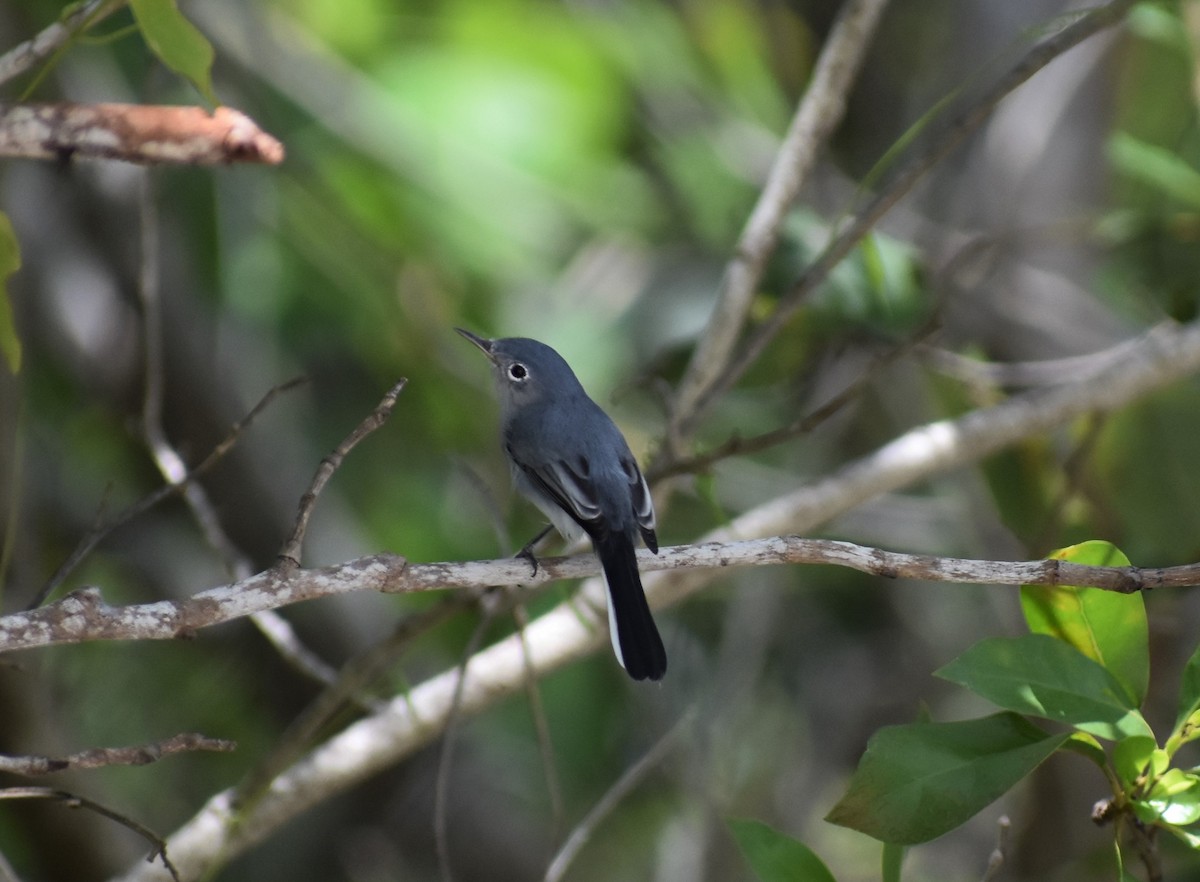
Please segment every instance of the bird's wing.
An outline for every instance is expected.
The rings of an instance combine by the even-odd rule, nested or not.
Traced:
[[[585,529],[593,527],[600,522],[602,513],[596,491],[590,477],[590,468],[585,458],[574,466],[562,460],[549,461],[535,466],[522,462],[513,456],[513,460],[534,485],[543,492]]]
[[[647,483],[631,454],[622,458],[621,465],[630,486],[632,505],[636,523],[646,545],[652,552],[657,553],[656,520],[652,498]]]
[[[560,459],[532,465],[522,462],[513,455],[513,460],[533,485],[539,489],[590,534],[605,526],[600,497],[594,482],[591,464],[583,455],[575,461]],[[629,487],[629,499],[637,527],[647,547],[657,554],[656,522],[651,495],[645,480],[632,456],[622,456],[620,462],[621,468]]]

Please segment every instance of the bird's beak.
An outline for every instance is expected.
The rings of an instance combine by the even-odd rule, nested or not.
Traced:
[[[489,360],[494,362],[495,358],[493,351],[493,341],[485,338],[480,337],[462,328],[454,328],[458,333],[478,347],[488,358]]]

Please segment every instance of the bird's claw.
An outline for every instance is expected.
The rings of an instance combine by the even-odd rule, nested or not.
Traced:
[[[531,566],[532,570],[531,577],[535,577],[539,569],[539,564],[533,552],[532,542],[521,549],[514,557],[526,560]]]

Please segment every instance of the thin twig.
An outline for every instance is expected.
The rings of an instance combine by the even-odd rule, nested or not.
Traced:
[[[143,315],[142,320],[145,357],[145,384],[142,415],[143,437],[152,459],[168,486],[180,485],[183,499],[205,540],[222,560],[229,576],[235,580],[245,579],[255,572],[251,560],[228,535],[207,492],[199,482],[188,480],[188,470],[183,458],[168,440],[162,421],[166,374],[163,356],[163,330],[159,258],[157,203],[153,189],[153,174],[147,170],[142,177],[141,200],[142,239],[139,293]],[[291,667],[323,685],[330,685],[336,678],[336,671],[300,640],[290,622],[273,610],[263,610],[251,616],[252,622]]]
[[[32,776],[52,773],[72,769],[89,769],[117,765],[144,765],[176,753],[202,751],[230,752],[236,749],[236,743],[230,740],[213,738],[197,733],[182,733],[154,743],[114,748],[92,748],[62,757],[52,757],[33,755],[19,756],[0,754],[0,772]]]
[[[579,852],[587,843],[598,826],[647,776],[675,747],[682,735],[690,726],[695,716],[694,708],[684,714],[644,755],[625,771],[622,775],[578,824],[550,863],[544,877],[544,882],[559,882]]]
[[[244,579],[253,573],[251,562],[228,536],[203,486],[194,481],[187,481],[188,469],[183,458],[168,440],[162,421],[166,374],[163,353],[163,314],[159,274],[159,253],[157,203],[153,189],[153,175],[148,169],[142,176],[141,199],[141,268],[139,282],[139,297],[142,309],[142,334],[145,357],[145,374],[141,428],[144,442],[156,467],[167,484],[180,486],[180,493],[207,544],[218,554],[231,578]]]
[[[893,347],[874,358],[862,373],[844,389],[819,407],[789,424],[761,434],[745,438],[735,434],[721,444],[703,453],[677,459],[668,458],[654,463],[646,469],[646,479],[652,483],[674,475],[703,473],[717,463],[733,456],[761,452],[811,432],[857,398],[882,370],[910,352],[936,330],[936,324],[931,322],[902,344]]]
[[[54,590],[58,588],[80,562],[88,556],[101,541],[115,529],[147,511],[166,499],[179,494],[183,487],[199,478],[225,456],[237,442],[241,434],[277,396],[306,382],[305,378],[299,377],[280,384],[270,389],[246,416],[234,424],[227,436],[178,484],[169,484],[147,495],[112,518],[93,526],[80,540],[77,546],[38,593],[27,608],[31,610],[39,607]]]
[[[1057,386],[1086,380],[1110,368],[1127,357],[1130,346],[1136,345],[1136,341],[1127,340],[1096,352],[1054,359],[1019,362],[987,362],[942,349],[926,348],[920,354],[935,370],[974,386],[986,386],[1010,389]]]
[[[92,800],[69,792],[45,787],[26,786],[5,788],[0,789],[0,799],[45,799],[61,802],[72,808],[86,808],[117,822],[148,840],[155,847],[148,860],[158,856],[175,882],[181,882],[179,874],[167,855],[167,843],[151,830],[133,819]]]
[[[1136,0],[1111,0],[1106,4],[1096,8],[1031,48],[1021,60],[959,114],[950,120],[891,180],[831,241],[779,302],[771,316],[755,329],[736,357],[695,398],[695,407],[677,416],[684,431],[695,425],[713,404],[740,379],[828,275],[889,210],[931,169],[943,160],[988,118],[1004,98],[1052,61],[1089,37],[1119,22]]]
[[[1008,849],[1008,844],[1011,822],[1007,815],[1001,815],[997,822],[997,844],[989,856],[987,866],[981,882],[993,882],[1003,867]]]
[[[338,674],[336,681],[313,700],[291,723],[269,752],[251,769],[237,786],[232,804],[243,808],[259,797],[276,777],[310,747],[320,731],[342,707],[351,702],[364,709],[378,710],[378,702],[372,702],[365,695],[368,686],[398,659],[416,637],[444,623],[457,613],[474,605],[477,595],[462,592],[401,621],[388,638],[348,662]]]
[[[335,449],[332,453],[323,458],[315,474],[309,489],[301,498],[297,516],[292,533],[279,553],[279,563],[284,570],[299,567],[307,526],[319,496],[326,484],[340,466],[347,454],[363,439],[378,429],[386,422],[407,382],[407,378],[401,378],[385,395],[379,404]]]
[[[564,824],[565,812],[560,779],[558,774],[553,741],[550,733],[549,724],[539,685],[540,679],[532,662],[532,653],[525,635],[529,622],[528,610],[523,603],[518,602],[513,605],[513,613],[519,635],[522,643],[526,677],[525,692],[534,726],[550,803],[553,833],[556,837]]]
[[[33,38],[22,43],[0,56],[0,84],[6,83],[25,72],[48,57],[76,36],[78,32],[85,30],[126,5],[126,0],[90,0],[62,19],[48,26]]]
[[[780,147],[760,196],[738,240],[734,255],[726,267],[719,296],[678,390],[673,411],[678,414],[690,414],[702,392],[713,384],[729,364],[769,258],[777,246],[783,222],[815,163],[816,156],[844,115],[847,97],[885,6],[887,0],[853,0],[844,4],[816,62],[812,76]]]
[[[1145,824],[1135,817],[1131,817],[1127,828],[1137,854],[1145,869],[1147,882],[1161,882],[1164,878],[1162,862],[1157,843],[1158,827]]]
[[[488,595],[481,598],[483,613],[463,650],[459,668],[458,681],[444,728],[436,775],[433,824],[436,853],[438,858],[439,872],[442,882],[453,882],[454,878],[450,857],[448,833],[448,789],[459,716],[468,663],[478,650],[498,611],[498,603],[488,603]]]

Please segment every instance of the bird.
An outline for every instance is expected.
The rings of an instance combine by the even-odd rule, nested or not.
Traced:
[[[567,362],[550,346],[529,338],[486,339],[461,328],[454,329],[481,350],[490,362],[500,404],[501,440],[517,490],[545,514],[560,534],[571,543],[586,534],[590,539],[605,576],[610,637],[617,660],[633,680],[661,680],[667,669],[667,655],[645,596],[635,555],[638,536],[654,554],[658,553],[655,512],[648,486],[626,441],[614,422],[588,395]],[[533,560],[531,550],[541,534],[521,553]]]

